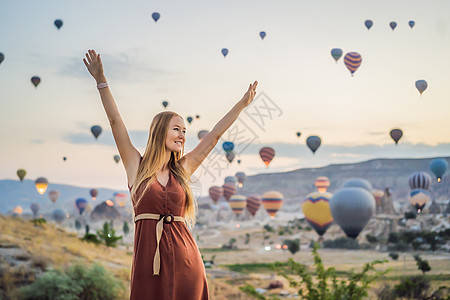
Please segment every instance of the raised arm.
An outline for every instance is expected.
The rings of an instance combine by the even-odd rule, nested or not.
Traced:
[[[96,80],[102,103],[108,118],[117,147],[126,171],[129,185],[132,185],[136,177],[140,159],[140,155],[136,148],[132,144],[126,128],[110,90],[108,86],[104,87],[107,82],[103,71],[103,67],[100,55],[93,50],[88,50],[86,57],[83,61],[91,75]]]
[[[235,121],[244,108],[248,106],[253,100],[255,96],[258,83],[256,80],[254,83],[250,85],[247,91],[242,98],[214,127],[201,141],[194,149],[183,157],[182,165],[189,176],[193,174],[212,150],[225,132]]]

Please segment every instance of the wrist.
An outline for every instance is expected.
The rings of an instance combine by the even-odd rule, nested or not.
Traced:
[[[101,83],[106,83],[107,81],[105,76],[103,75],[101,76],[100,76],[97,78],[95,78],[97,85]]]

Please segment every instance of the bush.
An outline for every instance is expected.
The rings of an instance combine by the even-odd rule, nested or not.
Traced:
[[[416,218],[416,214],[413,212],[405,212],[404,217],[406,220],[410,219],[414,219]]]
[[[394,287],[395,296],[400,297],[419,299],[425,299],[426,296],[430,287],[430,281],[424,276],[420,275],[418,276],[414,276],[403,278],[399,284]]]
[[[99,240],[104,242],[106,246],[111,247],[116,247],[116,244],[118,240],[122,239],[122,236],[117,236],[115,235],[115,231],[112,225],[107,222],[105,222],[103,226],[103,230],[98,230],[97,233]]]
[[[19,299],[26,300],[75,300],[79,299],[84,300],[107,300],[118,299],[118,293],[124,290],[123,284],[112,276],[108,274],[104,268],[98,265],[94,265],[90,267],[83,265],[77,264],[68,267],[64,270],[54,270],[46,272],[42,276],[37,278],[31,285],[19,289]]]
[[[392,253],[389,253],[389,255],[393,260],[397,260],[399,256],[399,254],[394,252],[390,252]]]
[[[372,243],[376,243],[378,242],[378,238],[377,237],[370,234],[367,234],[366,237],[367,241],[372,244]]]
[[[398,251],[402,252],[410,250],[409,249],[409,245],[402,241],[399,242],[394,244],[388,245],[387,249],[390,251]]]
[[[357,241],[357,240],[350,238],[346,237],[342,237],[334,240],[327,240],[323,242],[323,247],[326,248],[332,248],[351,249],[359,249],[360,247]]]
[[[273,229],[270,225],[266,224],[263,228],[268,232],[273,232]]]
[[[431,268],[427,260],[422,260],[420,256],[418,255],[414,255],[414,260],[415,258],[418,269],[422,271],[423,275],[424,274],[432,269]]]

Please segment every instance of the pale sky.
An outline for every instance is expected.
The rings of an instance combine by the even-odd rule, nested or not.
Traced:
[[[238,166],[235,161],[222,172],[215,171],[216,184],[222,184],[224,177],[242,170],[250,175],[262,172],[277,172],[306,167],[361,161],[374,158],[450,156],[450,59],[450,2],[414,0],[278,1],[87,1],[4,1],[0,3],[0,51],[6,58],[0,65],[0,140],[0,179],[15,178],[17,169],[26,168],[30,180],[44,175],[51,182],[72,185],[126,189],[126,178],[123,166],[115,164],[112,157],[117,152],[95,84],[82,62],[85,50],[93,48],[102,55],[106,77],[135,146],[143,153],[151,120],[162,108],[161,101],[168,100],[170,109],[186,117],[198,114],[202,117],[188,126],[187,150],[196,146],[198,130],[209,129],[240,99],[250,83],[259,80],[258,95],[263,92],[280,110],[257,133],[257,137],[236,159],[241,158],[242,164]],[[330,54],[331,48],[341,48],[344,53],[355,51],[361,54],[363,63],[352,78],[341,58],[336,64]],[[277,153],[269,168],[265,168],[257,153],[262,146],[272,146]],[[310,134],[322,137],[322,145],[314,156],[305,145],[305,140]],[[397,147],[388,135],[392,128],[401,128],[405,134]],[[428,81],[428,89],[420,96],[414,85],[419,78]],[[90,132],[92,125],[101,125],[104,131],[96,141]],[[203,188],[207,189],[214,179],[199,173]],[[31,76],[40,76],[41,82],[37,89],[30,82]],[[65,22],[59,31],[52,23],[59,18]],[[151,17],[152,12],[160,12],[161,18],[155,23]],[[375,25],[369,30],[363,25],[370,18]],[[399,24],[393,32],[388,25],[392,20]],[[225,59],[221,53],[221,48],[229,48],[229,54]],[[263,41],[259,36],[260,30],[268,33]],[[407,25],[411,19],[417,24],[412,29]],[[300,140],[294,135],[298,131],[303,132]]]

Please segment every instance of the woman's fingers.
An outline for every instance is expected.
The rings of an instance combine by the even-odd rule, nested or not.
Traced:
[[[87,68],[88,66],[89,68],[89,65],[86,60],[86,59],[83,58],[83,61]]]
[[[88,53],[86,53],[86,57],[88,62],[91,63],[92,60],[91,59]]]

